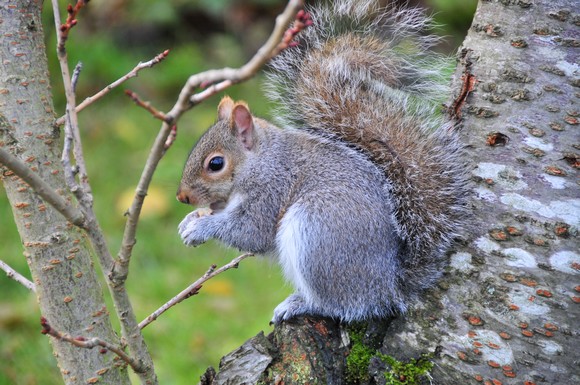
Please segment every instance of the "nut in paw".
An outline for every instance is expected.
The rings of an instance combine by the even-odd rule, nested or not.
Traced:
[[[204,219],[212,214],[212,210],[208,208],[201,208],[192,212],[186,216],[178,226],[178,231],[184,243],[189,246],[196,246],[203,243],[208,239],[204,236],[200,233],[201,223]]]

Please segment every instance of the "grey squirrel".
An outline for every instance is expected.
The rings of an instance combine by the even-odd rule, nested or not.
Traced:
[[[296,46],[287,49],[273,59],[268,81],[269,95],[281,106],[277,112],[279,127],[252,115],[247,104],[224,97],[219,105],[217,122],[202,136],[189,155],[177,195],[181,202],[202,207],[186,216],[179,226],[179,233],[186,245],[196,246],[212,238],[244,251],[272,256],[279,261],[285,276],[295,286],[295,292],[274,309],[273,323],[304,314],[328,316],[348,322],[404,312],[421,291],[434,285],[446,266],[445,254],[455,237],[461,233],[466,221],[466,173],[457,134],[438,111],[440,97],[447,93],[441,75],[445,60],[427,49],[433,42],[433,37],[420,34],[432,22],[417,9],[378,8],[375,1],[337,0],[331,4],[308,8],[313,24],[299,35]]]

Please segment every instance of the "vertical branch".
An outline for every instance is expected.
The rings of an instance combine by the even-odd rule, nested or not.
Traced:
[[[73,142],[72,150],[76,164],[76,171],[79,177],[80,185],[84,191],[82,195],[76,185],[69,186],[78,199],[86,200],[84,205],[91,206],[93,200],[88,178],[81,143],[78,121],[78,116],[76,112],[76,98],[68,65],[68,61],[65,43],[68,37],[68,32],[76,23],[76,14],[84,4],[84,1],[79,0],[73,9],[70,5],[68,9],[69,15],[65,24],[61,24],[60,16],[58,10],[58,0],[52,0],[57,37],[57,55],[61,71],[66,100],[66,114],[67,118],[65,122],[65,142]],[[66,159],[69,146],[65,146],[65,150],[62,157]],[[66,167],[65,172],[73,172],[71,167]],[[67,182],[72,181],[69,176]]]
[[[155,170],[165,151],[165,144],[173,126],[165,122],[163,122],[160,130],[156,138],[147,160],[135,193],[135,196],[129,209],[122,243],[114,269],[111,275],[111,279],[119,286],[126,278],[128,274],[128,268],[132,251],[136,241],[136,234],[137,226],[141,211],[148,188]]]
[[[84,4],[84,0],[79,0],[74,8],[69,6],[68,11],[69,15],[65,24],[61,25],[57,0],[52,0],[57,36],[57,54],[61,71],[67,104],[65,119],[65,148],[63,154],[63,163],[65,167],[66,180],[79,202],[81,210],[86,218],[86,230],[104,272],[110,271],[115,264],[93,209],[93,199],[85,164],[80,135],[76,107],[76,98],[69,70],[65,44],[69,31],[76,23],[76,14]],[[157,380],[152,360],[139,328],[130,300],[124,286],[124,281],[114,283],[110,278],[107,282],[121,325],[122,335],[135,359],[140,362],[142,371],[137,372],[142,384],[156,384]],[[69,160],[71,145],[76,164],[73,169]],[[75,180],[74,172],[78,172],[79,185]]]

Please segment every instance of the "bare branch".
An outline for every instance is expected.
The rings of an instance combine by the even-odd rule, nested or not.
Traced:
[[[35,284],[22,275],[12,268],[7,264],[1,260],[0,261],[0,269],[4,270],[9,278],[10,278],[18,282],[24,286],[28,289],[33,292],[36,292],[36,289]]]
[[[219,70],[212,70],[197,74],[190,77],[181,91],[177,102],[170,112],[167,113],[168,118],[175,123],[179,116],[201,101],[217,92],[231,85],[248,79],[254,76],[263,65],[272,58],[272,56],[279,52],[288,39],[284,38],[287,27],[293,19],[305,24],[303,11],[299,13],[303,6],[303,1],[299,0],[290,0],[282,14],[278,15],[273,32],[266,42],[250,60],[244,65],[238,69],[226,68]],[[205,85],[211,85],[225,81],[228,83],[216,86],[216,92],[206,92],[203,97],[196,96],[192,97],[193,94],[198,87]]]
[[[74,7],[72,5],[68,5],[67,9],[68,15],[66,20],[64,24],[60,24],[60,16],[55,16],[55,21],[59,19],[56,26],[59,32],[58,41],[58,45],[57,47],[58,51],[64,51],[65,43],[68,38],[68,34],[71,29],[77,24],[76,16],[80,10],[85,6],[88,0],[78,0]],[[58,7],[54,7],[54,0],[53,1],[53,9],[58,9]]]
[[[139,324],[139,328],[142,329],[157,319],[162,314],[170,308],[190,297],[198,293],[201,288],[203,283],[227,270],[238,267],[239,263],[245,258],[255,255],[251,253],[245,253],[233,259],[232,261],[216,270],[216,265],[212,265],[204,275],[166,303],[141,322]]]
[[[143,108],[152,114],[153,117],[162,121],[166,122],[167,118],[165,114],[155,108],[148,102],[146,102],[142,101],[136,93],[130,90],[125,90],[125,94],[131,98],[138,106]]]
[[[78,175],[80,184],[82,191],[76,185],[68,187],[74,192],[82,206],[92,206],[92,194],[88,179],[81,143],[80,134],[78,126],[78,118],[75,109],[76,103],[76,99],[68,66],[68,62],[66,50],[64,44],[68,36],[68,32],[76,23],[76,16],[79,10],[86,4],[86,0],[78,0],[76,5],[73,7],[69,5],[68,10],[68,17],[66,23],[61,25],[57,0],[52,0],[54,18],[57,29],[57,55],[60,67],[67,104],[67,118],[65,122],[65,135],[72,137],[73,145],[72,150],[78,170]],[[63,153],[64,163],[67,162],[68,153]],[[65,169],[66,173],[72,169]],[[70,182],[70,175],[67,181]]]
[[[46,318],[41,317],[42,334],[50,335],[59,340],[67,341],[77,347],[89,349],[99,346],[101,347],[100,353],[104,354],[108,351],[112,351],[125,362],[132,367],[135,372],[138,373],[143,372],[144,368],[138,361],[131,357],[120,348],[108,342],[96,337],[90,338],[80,337],[82,336],[74,337],[63,333],[51,327]]]
[[[141,70],[146,68],[150,68],[157,64],[167,57],[170,51],[166,50],[159,54],[152,59],[146,62],[141,62],[128,73],[92,96],[86,98],[81,103],[77,105],[75,111],[78,113],[107,94],[115,88],[131,78],[136,77]],[[65,123],[65,116],[61,116],[55,123],[58,127]]]
[[[11,170],[33,188],[36,193],[42,197],[42,199],[52,206],[65,217],[68,221],[81,228],[86,228],[85,218],[83,214],[73,206],[66,202],[56,191],[34,172],[29,169],[27,165],[4,149],[0,147],[0,162]]]
[[[83,66],[82,62],[78,62],[73,71],[71,82],[73,91],[76,92],[76,88],[80,74],[83,68]]]

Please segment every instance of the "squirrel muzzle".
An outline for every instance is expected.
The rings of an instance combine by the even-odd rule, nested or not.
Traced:
[[[180,186],[178,190],[176,195],[176,199],[182,203],[186,204],[195,205],[197,204],[197,198],[196,198],[191,190],[187,188],[183,188]]]

